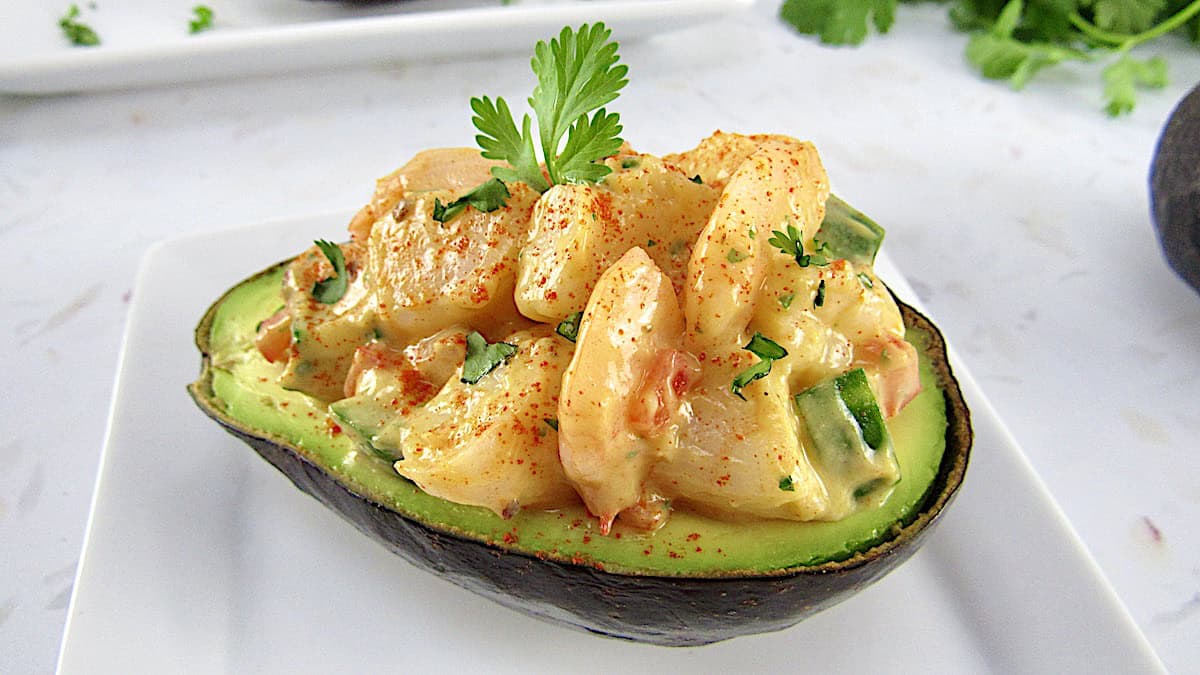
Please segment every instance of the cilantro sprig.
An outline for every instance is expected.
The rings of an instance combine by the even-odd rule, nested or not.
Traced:
[[[731,392],[743,400],[747,400],[741,391],[753,381],[767,376],[770,372],[774,361],[786,357],[788,353],[785,348],[757,331],[743,348],[760,358],[759,362],[734,377],[731,386]]]
[[[492,175],[504,182],[522,181],[542,193],[554,184],[570,182],[596,182],[612,170],[595,161],[616,153],[621,146],[619,114],[607,112],[603,106],[613,101],[627,82],[627,67],[619,64],[618,43],[608,40],[612,32],[603,23],[583,24],[577,31],[565,26],[557,38],[537,43],[531,65],[539,81],[528,101],[536,117],[541,154],[540,161],[545,163],[545,176],[540,168],[531,115],[524,114],[519,128],[506,101],[499,96],[494,100],[486,96],[471,98],[472,122],[481,134],[475,136],[485,158],[503,160],[511,166],[492,168]]]
[[[806,254],[803,243],[802,234],[795,226],[788,223],[784,231],[772,230],[772,237],[768,239],[768,243],[788,255],[792,256],[800,267],[807,267],[811,265],[822,266],[829,265],[829,256],[827,248],[824,244],[814,241],[815,251]]]
[[[1160,56],[1134,57],[1132,50],[1176,31],[1200,48],[1200,0],[979,0],[954,0],[948,14],[956,28],[972,34],[966,49],[967,60],[986,78],[1006,81],[1015,89],[1022,89],[1037,72],[1065,61],[1102,63],[1104,109],[1113,117],[1133,111],[1138,88],[1162,88],[1168,82],[1166,61]],[[871,23],[879,33],[887,33],[894,22],[898,5],[921,0],[785,0],[779,14],[799,32],[819,36],[823,43],[842,45],[862,43],[870,32]]]
[[[334,268],[334,276],[317,282],[313,285],[312,294],[315,299],[324,304],[333,304],[339,301],[344,295],[348,286],[348,275],[343,253],[337,244],[324,240],[315,240],[315,244]]]

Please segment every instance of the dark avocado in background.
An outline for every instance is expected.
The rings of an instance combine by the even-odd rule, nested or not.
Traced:
[[[391,465],[346,434],[332,433],[324,403],[278,387],[252,344],[256,324],[278,308],[282,263],[235,286],[211,307],[196,330],[196,342],[203,356],[201,377],[188,388],[199,408],[231,433],[246,442],[299,487],[407,561],[506,606],[554,622],[609,636],[668,646],[700,645],[738,636],[783,629],[846,598],[886,574],[916,551],[963,481],[972,440],[969,413],[949,367],[944,344],[935,326],[913,309],[900,303],[910,339],[922,354],[923,393],[889,424],[903,476],[885,505],[834,523],[755,522],[728,523],[679,512],[658,532],[650,536],[617,526],[609,536],[601,536],[583,508],[520,512],[508,521],[485,509],[455,504],[430,496],[394,472]]]
[[[1174,271],[1200,293],[1200,84],[1180,102],[1170,117],[1162,133],[1153,158],[1150,181],[1152,215],[1164,254]]]

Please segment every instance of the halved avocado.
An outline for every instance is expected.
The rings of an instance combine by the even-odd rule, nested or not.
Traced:
[[[1152,216],[1164,255],[1174,271],[1200,293],[1200,140],[1200,85],[1197,85],[1178,105],[1169,118],[1156,147],[1151,169],[1150,183]]]
[[[908,558],[921,544],[962,483],[972,441],[969,413],[948,363],[944,342],[936,328],[922,315],[900,303],[910,342],[919,348],[924,391],[889,423],[903,477],[883,506],[829,524],[770,521],[730,523],[678,511],[660,531],[648,536],[617,524],[605,537],[581,506],[550,511],[523,511],[506,520],[485,509],[456,504],[428,495],[394,472],[387,462],[342,431],[323,403],[275,385],[272,370],[253,345],[256,324],[278,308],[283,262],[240,283],[213,304],[196,329],[196,343],[203,355],[201,375],[188,389],[201,409],[285,474],[297,486],[408,561],[501,604],[544,619],[612,637],[670,646],[696,645],[786,628],[864,588]]]

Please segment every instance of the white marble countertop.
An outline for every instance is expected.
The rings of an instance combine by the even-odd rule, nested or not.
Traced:
[[[1114,121],[1101,114],[1099,74],[1080,67],[1047,72],[1021,93],[978,79],[962,61],[963,36],[950,32],[941,7],[903,7],[894,31],[857,49],[830,49],[790,32],[773,17],[778,3],[766,1],[744,15],[621,47],[633,79],[618,102],[628,141],[653,153],[687,148],[715,129],[783,132],[817,142],[836,190],[888,228],[888,250],[977,378],[1133,617],[1171,671],[1200,669],[1200,390],[1200,297],[1166,268],[1150,223],[1146,177],[1157,134],[1174,104],[1200,77],[1200,51],[1172,50],[1172,84],[1162,92],[1145,92],[1134,115]],[[525,53],[492,57],[73,96],[0,97],[0,230],[6,260],[0,347],[7,354],[0,426],[0,672],[48,672],[54,667],[94,484],[126,312],[139,260],[151,243],[177,235],[356,207],[368,197],[374,182],[422,147],[471,144],[468,97],[484,93],[521,100],[532,85]]]

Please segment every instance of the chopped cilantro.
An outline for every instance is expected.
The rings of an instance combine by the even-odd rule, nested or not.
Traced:
[[[693,176],[690,180],[694,183],[703,185],[704,183],[701,176],[698,174]]]
[[[600,22],[581,26],[577,32],[566,26],[555,40],[537,42],[531,65],[539,81],[529,101],[537,120],[542,157],[546,172],[544,177],[535,146],[531,116],[524,114],[519,130],[505,99],[498,97],[494,101],[486,96],[471,99],[472,122],[481,133],[475,137],[485,158],[505,160],[511,166],[491,168],[493,176],[507,182],[522,181],[541,192],[560,182],[597,182],[612,171],[609,167],[595,162],[618,152],[622,144],[619,114],[606,112],[603,106],[616,99],[620,90],[626,85],[627,66],[618,65],[618,43],[609,40],[612,31]]]
[[[503,207],[510,194],[504,183],[495,177],[476,187],[459,198],[443,206],[439,199],[435,199],[432,217],[439,222],[447,222],[455,217],[469,206],[484,212],[491,212]]]
[[[857,278],[864,287],[868,289],[873,289],[874,283],[870,276],[864,272],[857,273]]]
[[[622,160],[621,165],[622,169],[638,168],[641,164],[640,158],[630,157]]]
[[[803,244],[801,232],[794,226],[789,223],[783,231],[776,230],[772,231],[773,236],[767,242],[782,252],[793,257],[801,268],[811,265],[823,266],[828,264],[827,247],[822,243],[818,244],[814,239],[815,251],[810,254],[806,254]]]
[[[658,243],[654,240],[650,238],[647,242],[647,248],[655,246]]]
[[[467,337],[467,348],[460,381],[469,384],[476,384],[486,375],[514,355],[517,351],[517,346],[502,342],[488,344],[483,336],[477,332],[472,332]]]
[[[788,353],[781,345],[764,336],[760,333],[756,332],[748,343],[743,348],[761,358],[775,360],[786,357]]]
[[[757,363],[746,370],[741,372],[733,379],[731,387],[731,392],[743,400],[747,400],[741,390],[753,381],[764,377],[770,373],[773,362],[772,360],[762,360]]]
[[[773,362],[787,356],[787,351],[782,346],[757,332],[743,348],[759,357],[760,361],[746,370],[738,374],[733,380],[731,387],[732,393],[746,401],[741,390],[753,381],[764,377],[770,373]]]
[[[72,4],[64,15],[59,20],[59,26],[72,45],[79,46],[97,46],[101,42],[97,33],[88,25],[77,20],[82,15],[78,5]]]
[[[556,326],[556,333],[573,343],[576,342],[578,336],[582,312],[574,312]]]
[[[544,418],[544,423],[552,429],[558,432],[559,428],[559,421],[555,418]]]
[[[213,27],[214,12],[210,7],[203,5],[197,5],[193,7],[193,17],[189,22],[189,33],[193,34],[208,30]]]
[[[731,263],[737,263],[745,260],[747,256],[738,250],[736,249],[730,249],[727,254],[727,260]]]
[[[314,242],[334,268],[334,276],[315,283],[312,290],[313,298],[325,304],[332,304],[338,302],[344,295],[348,286],[348,276],[343,254],[338,245],[324,240],[318,240]]]
[[[780,479],[778,486],[781,491],[794,492],[795,490],[795,485],[791,474]]]
[[[813,303],[815,307],[820,307],[824,305],[826,290],[826,283],[823,278],[818,284]]]
[[[781,306],[785,309],[789,309],[795,297],[795,293],[787,293],[779,296],[778,301]]]

